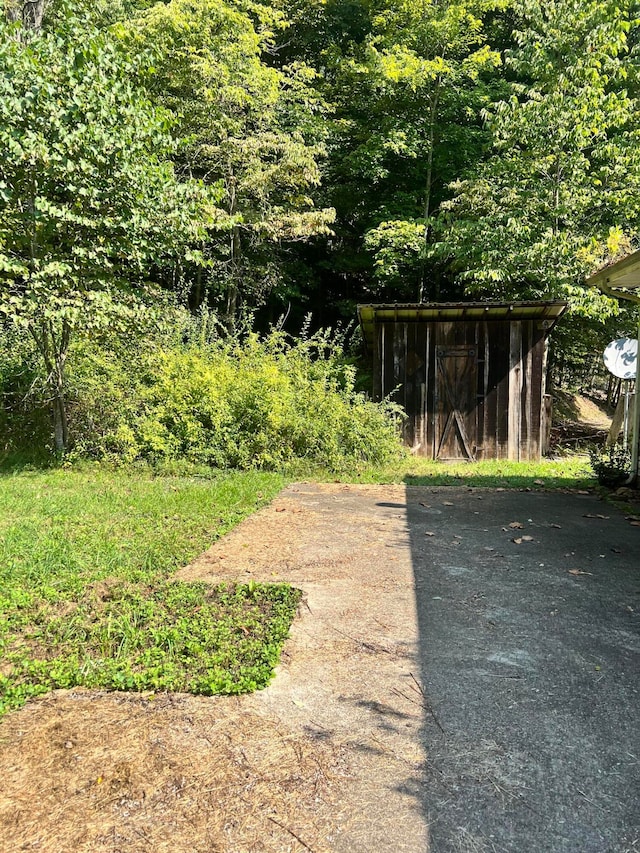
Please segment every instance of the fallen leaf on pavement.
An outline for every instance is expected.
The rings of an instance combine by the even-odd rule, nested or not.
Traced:
[[[561,526],[561,525],[553,523],[549,526],[553,527],[551,528],[562,529]]]
[[[447,506],[454,506],[454,504],[452,502],[446,501],[442,503],[444,504],[442,505]]]
[[[428,531],[426,533],[425,531],[425,536],[431,537],[434,536],[434,532]]]
[[[516,529],[523,529],[524,525],[518,521],[514,521],[509,524],[509,528]]]
[[[525,535],[525,536],[520,537],[512,540],[513,542],[517,544],[521,544],[523,542],[528,542],[533,541],[533,537]]]
[[[592,575],[592,573],[590,572],[585,571],[577,569],[570,569],[569,568],[568,573],[574,576],[587,575]]]
[[[583,517],[587,518],[598,519],[607,519],[607,520],[611,517],[601,514],[594,514],[588,513],[583,515]]]

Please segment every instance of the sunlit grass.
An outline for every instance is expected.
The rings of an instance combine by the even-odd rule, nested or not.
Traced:
[[[286,588],[249,587],[230,590],[169,582],[171,574],[258,507],[271,500],[285,482],[281,475],[255,472],[210,473],[210,477],[154,477],[149,471],[125,472],[92,466],[76,469],[18,470],[0,476],[0,712],[19,705],[27,698],[55,687],[79,685],[132,688],[196,689],[200,692],[236,692],[261,686],[268,681],[295,608],[298,594]],[[109,591],[106,599],[92,593],[105,582]],[[158,639],[164,624],[172,627],[165,642]],[[196,667],[193,650],[197,645],[201,652]],[[110,630],[116,639],[104,646]]]
[[[587,455],[574,455],[556,459],[544,459],[539,462],[516,462],[500,460],[488,460],[480,462],[450,461],[436,461],[407,454],[394,462],[381,466],[354,466],[338,473],[300,467],[288,469],[287,475],[292,478],[311,479],[360,483],[398,483],[435,485],[465,485],[490,488],[581,489],[593,487],[595,482]]]
[[[255,472],[221,472],[184,465],[157,477],[150,469],[113,470],[103,466],[33,468],[6,464],[0,485],[0,713],[54,687],[87,686],[127,689],[192,690],[198,692],[237,692],[262,686],[269,681],[298,600],[297,592],[285,586],[210,587],[173,582],[170,576],[237,523],[274,497],[287,481],[306,479],[360,483],[385,483],[527,489],[588,488],[596,485],[586,456],[573,456],[534,463],[491,461],[473,463],[435,462],[405,454],[387,466],[353,466],[337,474],[301,463],[280,474]]]

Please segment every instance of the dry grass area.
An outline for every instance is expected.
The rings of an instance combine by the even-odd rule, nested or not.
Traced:
[[[603,404],[581,394],[575,394],[557,389],[554,393],[554,421],[561,423],[569,421],[603,430],[608,430],[611,423],[612,416]]]
[[[0,824],[3,853],[28,850],[50,853],[110,851],[132,853],[215,853],[219,851],[331,851],[331,838],[323,837],[321,827],[336,823],[336,792],[346,772],[339,747],[313,732],[295,734],[278,726],[277,720],[248,709],[245,698],[241,714],[238,699],[207,699],[183,695],[165,695],[147,698],[133,695],[59,691],[7,717],[0,731],[0,745],[3,755],[3,782],[0,797]],[[333,811],[333,821],[327,822],[327,811]]]
[[[568,392],[557,389],[554,393],[554,404],[553,425],[551,439],[552,447],[569,449],[589,443],[603,444],[611,425],[612,416],[603,404],[583,395]]]
[[[609,414],[604,406],[596,401],[582,395],[575,395],[574,398],[578,413],[578,418],[580,422],[592,425],[601,429],[608,430],[611,423],[611,414]]]

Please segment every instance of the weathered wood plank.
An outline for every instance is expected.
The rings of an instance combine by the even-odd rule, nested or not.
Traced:
[[[508,420],[507,453],[510,460],[519,461],[520,457],[522,373],[522,321],[511,321],[509,327],[510,341],[509,358],[508,393]]]
[[[547,348],[545,335],[543,329],[537,329],[535,324],[532,324],[531,369],[531,389],[530,396],[531,418],[529,448],[530,446],[530,459],[537,461],[546,450],[544,438],[545,409],[544,396],[545,391],[546,353]]]
[[[476,459],[485,459],[485,436],[486,426],[485,421],[486,415],[485,408],[485,402],[487,394],[486,389],[488,377],[487,373],[486,324],[478,321],[474,326],[474,339],[478,355],[477,368],[476,407]]]
[[[435,458],[435,429],[436,413],[435,390],[435,327],[434,323],[429,323],[426,330],[425,351],[426,370],[425,375],[426,392],[425,399],[425,425],[426,441],[424,454],[430,458]]]
[[[492,322],[488,324],[492,342],[490,386],[495,387],[494,408],[492,415],[492,420],[495,425],[495,445],[494,458],[508,458],[508,438],[509,420],[508,416],[509,394],[509,357],[510,347],[509,326],[507,322]]]

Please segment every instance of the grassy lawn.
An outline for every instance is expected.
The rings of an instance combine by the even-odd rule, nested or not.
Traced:
[[[242,519],[273,498],[289,479],[341,480],[347,482],[485,486],[497,488],[581,488],[593,484],[585,456],[533,463],[492,462],[443,464],[408,456],[383,468],[364,467],[343,472],[342,477],[304,467],[282,474],[251,472],[200,472],[155,476],[149,471],[116,471],[98,466],[0,469],[0,714],[23,704],[26,699],[58,687],[84,686],[109,689],[186,691],[205,694],[246,692],[263,686],[270,680],[299,599],[299,593],[285,584],[216,586],[173,581],[171,575]]]
[[[211,586],[173,582],[170,575],[280,490],[285,480],[278,474],[229,472],[206,479],[183,477],[153,477],[148,473],[122,473],[94,467],[75,470],[25,470],[0,474],[0,714],[23,703],[25,699],[57,687],[85,686],[142,690],[185,690],[201,693],[237,693],[263,686],[270,679],[297,605],[298,592],[284,585]]]
[[[442,462],[408,455],[395,462],[382,466],[363,466],[342,472],[340,478],[320,470],[292,469],[290,474],[294,477],[322,480],[342,480],[346,482],[377,483],[405,483],[409,485],[458,485],[493,488],[572,489],[590,488],[596,485],[587,455],[573,455],[557,459],[544,459],[539,462],[513,462],[501,460],[490,460],[472,463],[462,461]]]

